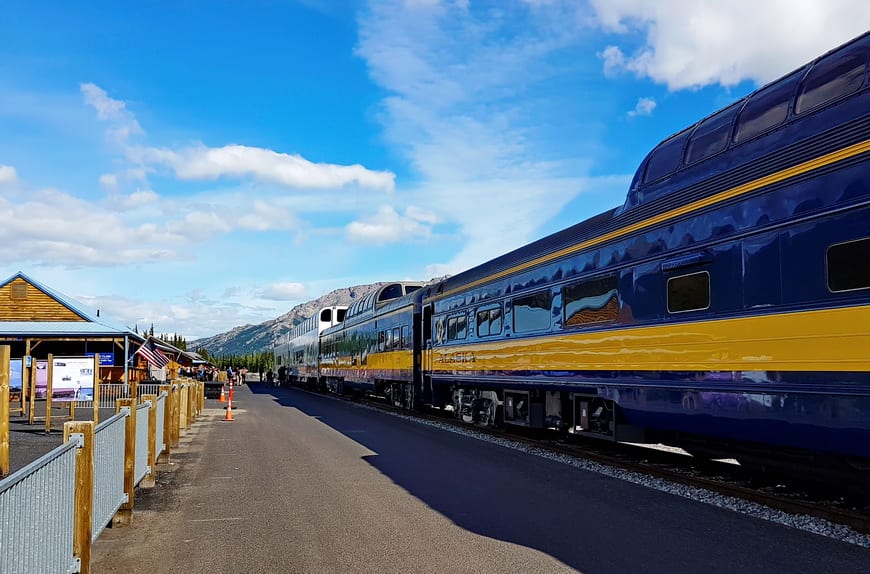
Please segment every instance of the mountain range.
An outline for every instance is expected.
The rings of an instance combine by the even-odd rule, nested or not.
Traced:
[[[273,346],[295,326],[316,313],[320,308],[341,305],[348,305],[390,282],[379,282],[334,290],[320,297],[295,306],[288,312],[274,319],[255,325],[236,326],[229,331],[205,338],[198,339],[188,342],[187,347],[192,350],[207,349],[209,356],[242,355],[271,350]],[[426,282],[427,284],[440,281],[444,278],[440,277]]]

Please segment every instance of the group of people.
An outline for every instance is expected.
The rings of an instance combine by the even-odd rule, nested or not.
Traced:
[[[233,366],[228,366],[226,370],[227,380],[228,382],[232,382],[234,384],[241,384],[245,383],[247,379],[248,369],[243,366],[233,370]]]
[[[266,373],[266,381],[269,386],[284,386],[287,382],[287,371],[286,367],[282,365],[282,366],[278,368],[277,374],[270,368]]]

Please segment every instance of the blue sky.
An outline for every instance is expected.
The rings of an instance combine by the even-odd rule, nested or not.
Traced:
[[[637,163],[662,139],[870,28],[870,12],[863,1],[635,0],[253,0],[249,2],[56,2],[0,0],[0,276],[21,271],[123,323],[196,338],[277,317],[296,305],[340,287],[385,280],[422,279],[458,272],[622,203]]]

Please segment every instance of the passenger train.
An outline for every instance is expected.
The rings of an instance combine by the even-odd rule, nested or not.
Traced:
[[[870,63],[870,32],[838,48],[662,141],[641,162],[622,205],[435,284],[394,283],[349,306],[343,320],[320,331],[313,381],[339,393],[355,389],[380,394],[410,409],[439,408],[475,424],[549,428],[615,441],[667,441],[699,454],[731,453],[746,461],[754,455],[823,459],[845,468],[870,469]]]

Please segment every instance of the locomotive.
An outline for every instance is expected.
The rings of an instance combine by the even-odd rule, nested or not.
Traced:
[[[860,474],[870,463],[870,94],[870,32],[822,56],[662,141],[641,161],[622,205],[434,284],[393,282],[351,306],[343,320],[320,332],[316,382],[336,392],[358,390],[382,395],[409,409],[438,408],[473,424],[553,429],[613,441],[672,443],[704,457],[727,454],[742,460],[819,460]]]

